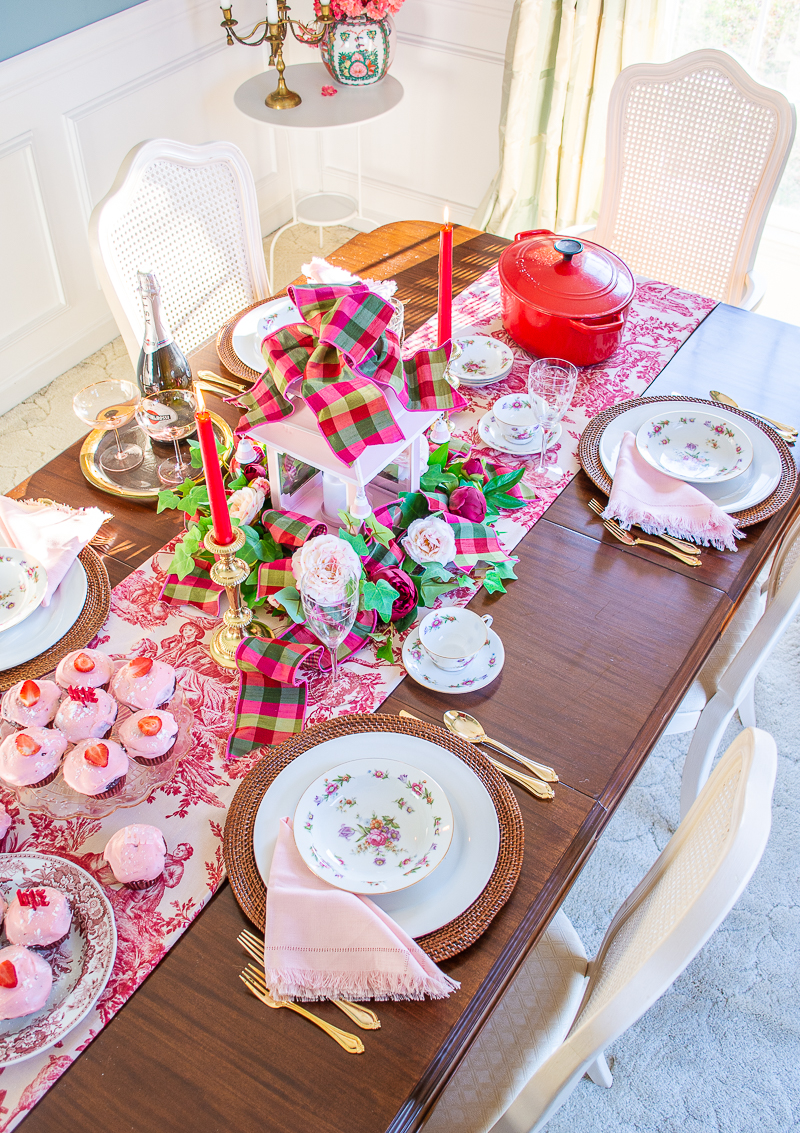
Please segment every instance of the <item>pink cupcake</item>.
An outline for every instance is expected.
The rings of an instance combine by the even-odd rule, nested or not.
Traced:
[[[49,965],[41,956],[23,947],[14,945],[0,949],[0,1020],[14,1019],[36,1012],[44,1006],[52,989],[53,976]]]
[[[24,728],[30,725],[44,727],[52,721],[56,713],[61,691],[53,681],[45,680],[41,681],[25,680],[12,686],[3,696],[1,708],[3,718]]]
[[[152,825],[132,824],[121,829],[114,834],[105,847],[103,857],[108,862],[117,881],[135,889],[151,888],[163,873],[166,850],[165,840],[160,830]]]
[[[30,726],[8,736],[0,744],[0,779],[13,787],[42,787],[56,778],[67,744],[66,737],[55,729]]]
[[[163,662],[140,656],[132,659],[124,664],[117,672],[112,682],[111,691],[118,700],[134,709],[151,710],[167,703],[172,697],[175,687],[175,672],[173,667]]]
[[[68,936],[72,920],[72,912],[66,896],[61,890],[47,886],[17,889],[16,895],[8,907],[5,917],[6,934],[10,943],[31,948],[40,948],[60,944]]]
[[[174,745],[178,730],[178,725],[172,713],[163,710],[138,711],[123,722],[119,729],[119,737],[131,758],[144,765],[156,765],[164,762],[168,757]]]
[[[97,649],[86,649],[69,652],[56,667],[55,680],[63,688],[67,690],[70,686],[88,688],[106,687],[114,674],[115,666],[113,661],[108,655]]]
[[[129,764],[128,757],[123,747],[112,740],[100,740],[88,739],[79,742],[66,756],[63,767],[64,779],[69,786],[80,793],[96,798],[105,799],[115,796],[124,788]]]
[[[117,716],[118,708],[116,701],[106,692],[99,688],[70,686],[67,697],[62,702],[56,714],[54,724],[66,737],[70,743],[92,738],[102,738],[108,735]]]

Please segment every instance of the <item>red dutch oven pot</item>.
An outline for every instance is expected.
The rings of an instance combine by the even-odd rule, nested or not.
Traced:
[[[592,242],[557,236],[548,229],[518,232],[513,243],[503,250],[498,265],[501,284],[503,322],[512,339],[538,357],[561,357],[580,367],[590,366],[606,360],[619,345],[635,288],[633,276],[626,264],[612,252]]]

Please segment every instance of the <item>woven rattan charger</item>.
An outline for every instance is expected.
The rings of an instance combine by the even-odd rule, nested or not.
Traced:
[[[110,586],[107,572],[101,557],[88,545],[78,556],[87,575],[87,593],[83,608],[77,620],[57,642],[35,658],[16,666],[0,671],[0,691],[4,691],[20,680],[35,679],[53,670],[60,660],[72,650],[81,648],[87,644],[104,624],[108,616],[110,604]]]
[[[248,918],[263,932],[265,923],[266,889],[255,862],[253,835],[257,811],[268,788],[280,772],[299,755],[330,739],[360,732],[395,732],[427,740],[447,750],[465,762],[481,781],[491,797],[498,818],[500,838],[498,856],[489,881],[477,899],[457,917],[442,927],[416,940],[434,961],[440,962],[465,950],[484,933],[495,916],[509,899],[519,876],[523,859],[524,831],[521,813],[513,793],[502,776],[475,747],[437,726],[388,714],[355,714],[315,725],[271,751],[242,781],[230,806],[224,832],[224,860],[235,897]]]
[[[599,447],[602,434],[611,421],[622,413],[635,406],[673,402],[691,402],[720,411],[720,404],[710,400],[674,395],[630,399],[619,403],[600,413],[591,420],[581,436],[578,454],[581,465],[595,485],[609,496],[612,488],[612,479],[605,470],[599,455]],[[773,493],[760,503],[740,512],[731,513],[739,528],[750,526],[767,519],[778,512],[789,500],[793,494],[797,483],[798,471],[790,449],[784,440],[772,428],[740,409],[724,406],[725,414],[738,415],[759,428],[768,438],[779,454],[782,468],[781,478]]]

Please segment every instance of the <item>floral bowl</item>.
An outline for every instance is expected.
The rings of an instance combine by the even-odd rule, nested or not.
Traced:
[[[696,412],[683,409],[676,413],[663,412],[645,421],[639,429],[636,438],[637,449],[649,464],[675,479],[706,484],[724,482],[740,475],[749,468],[753,458],[752,442],[738,423],[731,419],[702,411],[701,405]]]
[[[43,600],[47,587],[47,573],[43,565],[32,556],[15,548],[4,547],[0,549],[0,632],[20,623],[36,610]]]
[[[377,894],[400,891],[430,875],[446,856],[453,834],[453,813],[442,787],[426,773],[403,762],[379,758],[356,760],[336,766],[312,782],[299,801],[294,817],[294,840],[305,863],[315,875],[341,889],[356,893]]]

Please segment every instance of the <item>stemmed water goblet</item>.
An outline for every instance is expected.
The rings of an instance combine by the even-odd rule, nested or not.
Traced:
[[[173,441],[174,447],[174,457],[159,463],[157,470],[158,480],[167,485],[180,485],[192,471],[192,464],[182,456],[178,442],[192,433],[196,427],[195,414],[197,403],[192,390],[174,388],[163,390],[143,398],[136,412],[137,422],[152,440],[163,442]]]
[[[561,421],[571,402],[576,387],[578,372],[575,365],[565,360],[556,358],[542,358],[533,363],[529,369],[528,388],[532,411],[537,424],[542,431],[541,447],[537,472],[556,480],[564,474],[561,470],[545,470],[544,463],[546,450],[555,432],[555,426]]]
[[[137,385],[126,380],[108,379],[85,386],[73,397],[73,409],[79,419],[93,428],[107,431],[114,430],[117,447],[107,447],[98,458],[99,465],[107,472],[116,473],[132,470],[142,463],[144,456],[141,446],[131,443],[122,443],[118,430],[133,420],[142,396]]]
[[[301,601],[307,627],[331,651],[332,669],[327,691],[337,690],[340,682],[340,674],[337,650],[350,632],[355,621],[359,605],[360,571],[344,568],[333,586],[328,579],[321,580],[314,572],[306,572],[300,580]]]

